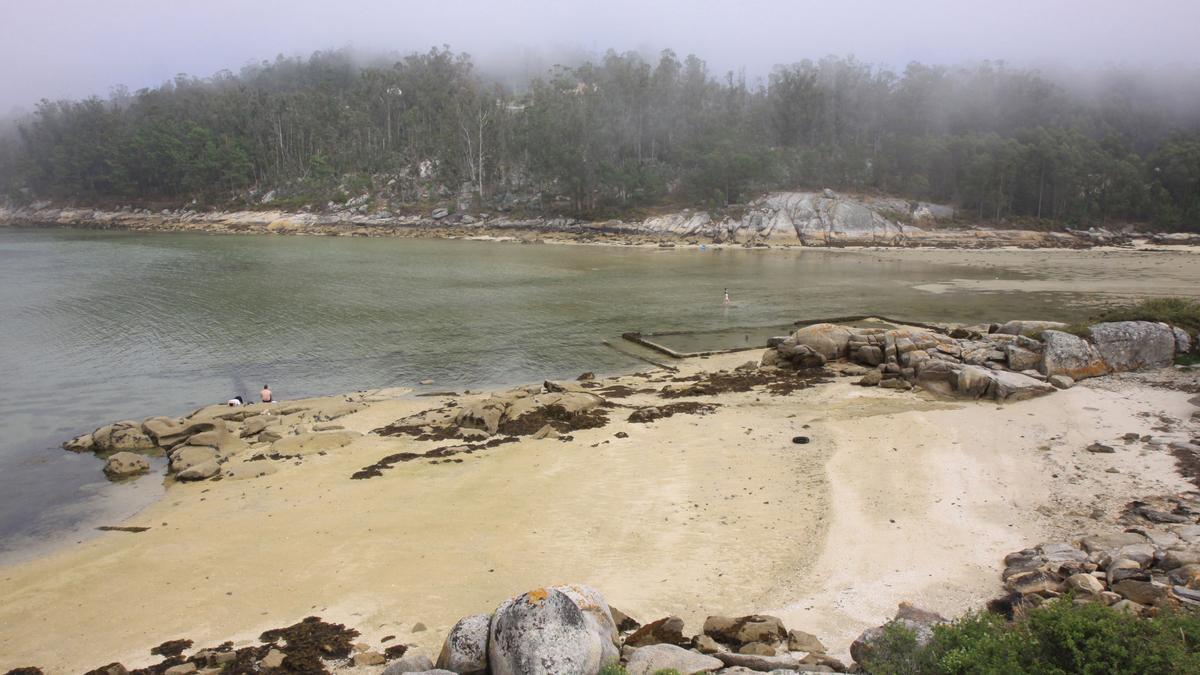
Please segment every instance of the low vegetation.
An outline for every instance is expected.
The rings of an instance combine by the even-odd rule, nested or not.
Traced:
[[[618,664],[611,664],[604,667],[599,671],[599,675],[629,675],[628,671],[622,666]],[[681,675],[678,670],[670,669],[663,669],[654,672],[652,675]]]
[[[1150,321],[1166,323],[1183,329],[1195,336],[1200,330],[1200,302],[1184,298],[1156,298],[1142,301],[1134,305],[1107,310],[1098,317],[1098,321]]]
[[[1094,603],[1076,604],[1069,597],[1035,608],[1012,623],[995,614],[973,614],[934,628],[933,637],[925,646],[919,646],[914,632],[895,622],[887,627],[882,639],[874,644],[871,655],[862,666],[872,675],[975,674],[1027,673],[1042,674],[1091,673],[1144,675],[1200,672],[1200,616],[1189,613],[1165,613],[1153,618],[1141,618]]]
[[[1103,322],[1128,321],[1148,321],[1165,323],[1184,330],[1194,337],[1200,334],[1200,302],[1182,298],[1154,298],[1141,301],[1132,305],[1110,308],[1095,315],[1085,322],[1072,323],[1061,330],[1082,337],[1089,337],[1092,324]]]

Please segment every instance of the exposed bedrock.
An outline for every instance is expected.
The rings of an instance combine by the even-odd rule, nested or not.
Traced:
[[[1132,321],[1098,323],[1088,328],[1086,338],[1060,330],[1062,323],[1042,321],[1009,321],[990,334],[961,328],[945,332],[928,328],[905,326],[860,327],[825,323],[803,326],[787,337],[772,338],[760,364],[767,367],[815,368],[840,358],[872,369],[859,380],[860,385],[902,389],[917,387],[944,395],[966,398],[1016,401],[1043,395],[1072,386],[1077,380],[1118,372],[1167,366],[1193,342],[1186,332],[1163,323]]]

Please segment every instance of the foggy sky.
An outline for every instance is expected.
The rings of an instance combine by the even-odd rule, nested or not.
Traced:
[[[946,64],[1002,59],[1016,66],[1089,70],[1115,64],[1143,68],[1182,64],[1194,69],[1200,64],[1200,0],[832,0],[812,1],[611,0],[596,3],[571,0],[427,0],[423,1],[305,0],[0,0],[0,115],[17,106],[29,109],[37,99],[106,95],[112,85],[122,84],[133,90],[162,83],[181,72],[205,77],[221,69],[237,70],[248,62],[341,47],[408,52],[446,43],[455,51],[469,51],[479,64],[501,53],[526,54],[525,64],[551,62],[560,54],[600,53],[609,47],[653,54],[666,47],[705,58],[714,74],[744,68],[750,78],[766,75],[772,65],[835,54],[901,69],[909,61]]]

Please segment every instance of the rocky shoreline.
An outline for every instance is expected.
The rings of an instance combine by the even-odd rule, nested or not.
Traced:
[[[558,217],[522,217],[501,213],[452,212],[443,206],[421,213],[400,214],[371,208],[366,196],[331,205],[321,212],[275,210],[267,203],[254,210],[213,211],[184,208],[155,211],[130,207],[107,209],[56,206],[44,202],[23,206],[0,206],[0,225],[35,227],[61,226],[103,230],[378,237],[502,239],[533,243],[599,243],[617,245],[702,245],[757,247],[915,247],[979,249],[1006,247],[1079,249],[1098,246],[1129,245],[1138,239],[1161,245],[1197,243],[1191,234],[1150,235],[1101,229],[1051,231],[965,226],[950,221],[955,212],[949,207],[891,198],[851,197],[828,191],[770,193],[750,203],[736,215],[698,210],[685,210],[628,222],[620,220],[589,221]]]
[[[761,398],[786,399],[840,380],[883,389],[878,395],[936,402],[985,400],[1014,405],[1047,395],[1069,396],[1076,382],[1139,370],[1159,372],[1193,347],[1193,336],[1171,326],[1149,322],[1111,322],[1080,328],[1033,320],[974,326],[910,326],[866,319],[846,325],[814,323],[773,340],[756,360],[732,353],[713,361],[723,366],[679,373],[659,369],[616,378],[580,377],[494,392],[438,393],[432,397],[398,400],[410,390],[381,390],[268,405],[210,406],[180,418],[157,417],[113,423],[64,443],[66,449],[106,458],[105,473],[119,481],[149,470],[144,455],[166,455],[169,480],[200,484],[186,492],[204,494],[219,482],[268,478],[290,466],[326,461],[369,442],[398,448],[355,470],[340,469],[325,480],[373,484],[402,464],[446,465],[543,441],[600,452],[609,441],[596,434],[607,426],[621,424],[612,441],[626,443],[639,427],[720,415],[735,395],[753,406]],[[849,649],[817,631],[789,630],[774,613],[737,616],[709,614],[701,630],[690,635],[681,616],[664,616],[643,625],[611,607],[599,591],[586,585],[540,587],[499,604],[491,613],[466,616],[450,627],[436,660],[413,641],[386,636],[360,642],[357,629],[311,617],[289,627],[263,632],[257,641],[232,641],[196,649],[183,637],[154,648],[158,663],[135,669],[112,663],[91,673],[354,672],[397,674],[409,672],[597,673],[603,664],[619,661],[629,674],[674,668],[680,672],[856,672],[881,632],[867,629]],[[1029,546],[1006,557],[989,608],[1010,616],[1071,593],[1076,602],[1098,602],[1139,615],[1200,604],[1200,495],[1145,496],[1141,492],[1114,521],[1080,535]],[[1136,450],[1173,454],[1184,472],[1200,463],[1195,420],[1163,419],[1148,433],[1096,438],[1082,453],[1097,458]],[[904,603],[894,619],[923,636],[944,616]],[[150,526],[130,526],[110,536],[145,537]],[[793,437],[793,447],[806,447],[808,435]]]

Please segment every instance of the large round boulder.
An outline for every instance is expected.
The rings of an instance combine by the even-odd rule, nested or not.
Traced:
[[[588,625],[599,637],[602,651],[601,665],[617,661],[620,656],[618,645],[619,631],[606,600],[598,590],[586,585],[562,585],[553,588],[563,593],[581,610]]]
[[[438,668],[452,671],[461,675],[471,675],[485,673],[488,667],[488,641],[491,616],[482,614],[463,617],[452,627],[447,636],[436,662]]]
[[[497,608],[491,623],[488,645],[489,663],[492,675],[592,675],[602,667],[604,650],[601,637],[585,617],[583,610],[564,593],[552,588],[539,588],[505,601]]]
[[[822,356],[827,360],[834,360],[848,356],[850,338],[853,333],[851,329],[841,325],[826,323],[821,323],[799,328],[791,337],[795,345],[806,346]]]
[[[1102,322],[1091,327],[1090,333],[1097,352],[1112,371],[1125,371],[1170,366],[1173,362],[1176,349],[1176,338],[1171,328],[1167,324],[1144,321]]]

